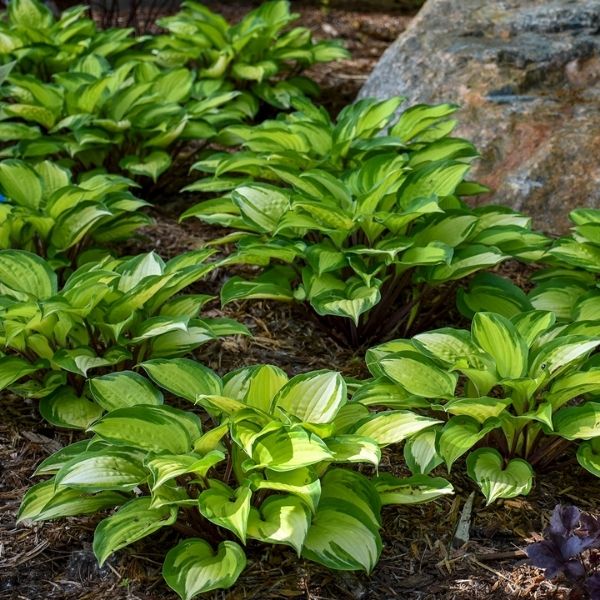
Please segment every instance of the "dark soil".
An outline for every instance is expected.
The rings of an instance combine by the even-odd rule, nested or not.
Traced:
[[[573,458],[538,476],[534,489],[528,498],[500,501],[487,508],[476,494],[468,544],[453,549],[452,540],[463,506],[474,486],[458,464],[452,478],[457,495],[427,505],[390,507],[384,510],[382,531],[384,548],[380,563],[370,576],[330,571],[297,558],[292,552],[280,546],[247,545],[249,564],[233,590],[207,596],[214,599],[299,598],[309,600],[383,600],[391,598],[433,600],[568,599],[567,587],[545,581],[539,571],[525,565],[522,548],[543,529],[556,503],[573,503],[585,510],[600,511],[598,481],[581,469]],[[0,600],[169,600],[177,598],[163,583],[160,571],[164,555],[178,540],[173,532],[158,533],[113,556],[102,568],[98,567],[91,549],[94,528],[100,517],[68,519],[59,522],[30,525],[15,523],[18,506],[27,488],[38,481],[32,475],[37,464],[60,447],[75,440],[80,434],[57,431],[41,422],[34,403],[4,394],[0,427]],[[211,312],[236,318],[251,328],[253,339],[234,338],[205,346],[197,357],[220,373],[249,364],[273,362],[291,374],[319,368],[337,369],[350,376],[365,376],[363,357],[340,344],[323,329],[305,306],[258,302],[220,308],[215,301]],[[353,99],[380,54],[407,24],[411,16],[392,13],[369,13],[301,7],[302,22],[323,37],[339,36],[345,40],[354,57],[332,66],[320,66],[311,73],[323,86],[323,102],[334,112]],[[145,239],[134,241],[121,250],[128,253],[154,249],[165,258],[196,247],[222,233],[195,222],[176,223],[187,198],[156,213],[157,222]],[[462,325],[450,297],[432,325]],[[380,469],[403,475],[401,450],[387,451]],[[202,284],[202,291],[216,293],[225,274],[216,272],[211,280]],[[508,263],[501,271],[518,282],[523,280],[524,269]],[[240,13],[240,3],[219,5],[230,17]]]

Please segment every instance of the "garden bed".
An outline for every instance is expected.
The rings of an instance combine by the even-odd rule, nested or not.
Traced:
[[[474,486],[459,465],[451,477],[457,494],[422,506],[387,507],[383,512],[383,557],[371,576],[331,571],[297,558],[291,550],[248,543],[249,566],[232,590],[213,593],[212,598],[392,599],[447,599],[568,598],[568,588],[545,581],[537,570],[525,565],[522,549],[545,525],[550,512],[558,502],[573,503],[585,510],[599,510],[598,482],[572,459],[552,471],[538,473],[532,493],[525,498],[498,501],[486,509],[481,495],[476,495],[468,544],[454,549],[453,538],[463,507]],[[76,440],[78,434],[59,432],[39,420],[35,403],[6,395],[2,399],[3,417],[0,427],[0,599],[32,599],[157,600],[177,597],[165,586],[160,570],[166,549],[174,544],[173,533],[159,533],[110,558],[100,569],[91,550],[93,530],[100,517],[71,519],[33,525],[15,524],[16,511],[27,488],[37,481],[32,475],[37,464],[62,446]],[[308,305],[288,305],[263,301],[244,305],[232,304],[221,310],[214,302],[208,315],[234,317],[250,328],[253,338],[232,338],[205,346],[196,356],[220,374],[249,364],[272,363],[293,374],[314,369],[336,369],[349,376],[365,376],[362,354],[355,354],[327,334],[315,320]],[[301,23],[312,28],[317,37],[342,37],[353,54],[352,59],[313,68],[309,73],[323,88],[322,102],[333,114],[353,99],[379,56],[412,18],[400,13],[365,13],[331,9],[327,14],[314,7],[301,9]],[[157,225],[145,231],[145,238],[131,243],[131,252],[155,250],[165,259],[197,247],[220,232],[190,220],[180,226],[175,217],[191,197],[181,195],[161,211],[153,210]],[[450,296],[434,325],[462,325]],[[387,450],[380,469],[406,476],[398,467],[404,460]],[[196,292],[217,293],[223,274],[216,271],[213,280],[196,285]],[[249,9],[249,5],[216,4],[227,17]],[[514,281],[521,281],[522,271],[511,265],[502,268]]]

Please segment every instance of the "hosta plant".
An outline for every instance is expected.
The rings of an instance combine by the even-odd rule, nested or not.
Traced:
[[[582,320],[600,320],[600,209],[577,209],[569,215],[575,225],[571,237],[558,238],[541,258],[541,262],[552,266],[535,272],[531,275],[532,289],[526,293],[508,280],[495,275],[483,274],[476,276],[465,290],[459,290],[457,298],[459,308],[463,314],[470,316],[479,310],[494,311],[509,317],[519,312],[535,309],[553,311],[561,323]]]
[[[486,189],[464,179],[476,151],[469,141],[448,136],[457,122],[450,118],[456,107],[448,105],[411,107],[396,117],[401,98],[386,101],[362,100],[344,109],[335,122],[322,110],[305,101],[297,102],[300,111],[252,128],[242,126],[228,128],[228,137],[242,143],[243,151],[233,154],[217,154],[195,165],[213,174],[186,188],[198,191],[228,191],[224,196],[198,204],[184,213],[183,218],[193,217],[239,230],[219,241],[238,243],[230,262],[264,265],[275,262],[255,280],[230,279],[222,289],[223,302],[248,298],[307,299],[317,312],[355,344],[410,330],[417,318],[435,315],[436,306],[446,301],[450,290],[440,286],[496,264],[512,255],[529,261],[540,257],[548,239],[531,231],[529,219],[504,207],[489,206],[471,210],[459,198]]]
[[[259,7],[244,16],[238,24],[231,25],[221,16],[198,2],[185,0],[181,11],[175,15],[159,19],[157,23],[167,30],[168,34],[149,37],[147,45],[160,65],[172,67],[188,66],[197,70],[200,78],[213,81],[226,91],[247,89],[259,99],[279,108],[289,108],[292,99],[308,94],[313,95],[318,93],[318,86],[308,78],[299,76],[302,70],[316,63],[327,62],[348,57],[348,53],[335,41],[314,42],[310,30],[303,27],[288,27],[299,16],[290,12],[289,2],[282,0],[261,3]]]
[[[128,189],[134,185],[133,181],[117,175],[95,174],[81,178],[79,183],[75,183],[69,170],[49,161],[43,161],[32,165],[20,160],[11,159],[0,162],[0,191],[5,199],[0,205],[0,249],[25,249],[49,259],[55,268],[73,264],[82,251],[93,245],[103,245],[129,239],[139,227],[150,224],[153,219],[139,210],[148,204],[133,196]]]
[[[197,80],[194,72],[184,68],[165,70],[148,61],[128,60],[114,69],[100,56],[90,54],[68,72],[55,76],[52,83],[44,83],[30,75],[8,73],[0,89],[0,141],[4,147],[2,156],[31,159],[51,156],[67,158],[78,171],[101,166],[112,173],[124,172],[133,177],[148,177],[156,181],[191,143],[204,144],[221,129],[253,115],[256,109],[255,101],[249,96],[236,91],[221,93],[209,82]]]
[[[112,402],[136,402],[137,397],[144,397],[145,384],[135,372],[131,376],[138,386],[126,398],[99,398],[87,380],[93,375],[105,375],[110,381],[111,371],[130,372],[140,361],[185,355],[202,344],[224,335],[249,333],[243,325],[226,318],[203,318],[198,314],[210,295],[177,295],[180,291],[209,273],[216,265],[206,261],[210,252],[196,251],[181,255],[165,263],[154,252],[127,259],[107,258],[86,263],[70,275],[63,285],[58,284],[57,276],[48,263],[30,252],[3,249],[0,253],[0,390],[6,388],[20,396],[40,399],[40,412],[46,420],[59,427],[84,428],[112,406]]]
[[[446,420],[434,435],[430,432],[422,440],[414,439],[407,446],[407,462],[425,474],[443,461],[449,469],[465,453],[468,473],[478,484],[489,502],[528,493],[532,486],[535,467],[553,466],[573,442],[578,442],[577,458],[582,467],[600,477],[600,367],[596,356],[589,357],[600,344],[600,323],[583,321],[566,326],[555,325],[555,315],[544,310],[520,313],[509,319],[494,313],[479,312],[475,315],[470,331],[445,328],[417,335],[411,339],[392,341],[369,350],[367,356],[368,367],[375,378],[356,393],[373,404],[429,412]]]
[[[94,21],[86,15],[87,7],[77,6],[64,11],[59,18],[55,17],[47,5],[39,0],[11,0],[6,11],[0,18],[0,64],[16,61],[15,69],[24,74],[32,75],[43,81],[50,81],[54,74],[68,71],[82,58],[89,54],[93,54],[115,62],[118,57],[137,42],[131,35],[132,29],[112,29],[99,32]]]
[[[371,414],[365,406],[348,402],[345,382],[338,373],[322,370],[289,378],[279,368],[263,364],[230,373],[222,380],[203,366],[187,359],[149,360],[141,365],[156,385],[201,407],[203,416],[159,404],[155,399],[160,393],[148,382],[146,397],[133,394],[139,404],[117,408],[89,426],[94,437],[63,448],[40,465],[36,473],[53,477],[31,488],[24,498],[18,518],[38,521],[93,512],[118,505],[119,509],[100,522],[95,531],[93,549],[101,565],[116,551],[159,530],[172,526],[185,537],[166,554],[162,572],[167,583],[185,600],[203,592],[232,586],[247,565],[243,546],[250,540],[290,546],[298,555],[333,569],[373,571],[381,552],[380,513],[381,505],[423,502],[453,491],[443,478],[425,477],[398,479],[387,474],[371,478],[342,466],[357,463],[375,467],[380,462],[381,446],[397,441],[436,422],[424,417],[408,423],[399,412]],[[111,379],[106,378],[96,393],[117,398],[129,397],[138,384],[129,374],[115,373]]]

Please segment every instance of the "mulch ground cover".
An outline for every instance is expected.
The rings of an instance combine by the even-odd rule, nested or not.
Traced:
[[[599,481],[579,467],[573,458],[537,475],[534,489],[527,498],[499,501],[485,508],[482,495],[475,495],[467,543],[456,548],[452,541],[465,504],[474,487],[459,465],[451,476],[457,494],[423,506],[387,507],[383,512],[383,555],[372,575],[333,572],[297,558],[291,550],[249,542],[248,551],[249,565],[233,589],[205,596],[212,599],[250,599],[293,598],[312,600],[381,600],[392,598],[423,600],[501,600],[510,598],[569,599],[567,586],[545,581],[539,571],[526,565],[523,547],[539,535],[556,503],[574,503],[584,510],[600,511]],[[101,517],[65,519],[58,522],[30,525],[14,523],[19,504],[27,488],[39,480],[32,476],[37,464],[60,447],[77,440],[81,434],[55,430],[41,421],[34,403],[3,394],[0,424],[0,599],[21,600],[169,600],[177,598],[163,583],[160,571],[165,552],[177,542],[173,531],[158,533],[113,556],[99,569],[91,548],[94,527]],[[322,328],[306,306],[264,302],[220,306],[215,301],[208,313],[236,318],[247,325],[255,337],[228,339],[203,347],[196,356],[219,373],[250,364],[273,363],[292,374],[320,368],[336,369],[349,376],[366,376],[361,353],[353,352]],[[341,37],[354,55],[350,60],[313,69],[310,74],[323,86],[323,103],[334,113],[353,98],[381,53],[405,27],[412,16],[398,13],[368,13],[300,7],[301,23],[312,28],[318,37]],[[161,210],[155,209],[156,226],[121,250],[127,253],[155,250],[165,259],[196,247],[222,233],[196,222],[177,223],[177,216],[192,200],[182,196]],[[401,450],[386,451],[380,469],[404,476]],[[450,298],[433,326],[463,325]],[[209,281],[200,283],[198,291],[216,293],[225,275],[217,270]],[[224,3],[216,7],[233,19],[252,5]],[[509,263],[501,270],[518,282],[524,279],[523,269]]]

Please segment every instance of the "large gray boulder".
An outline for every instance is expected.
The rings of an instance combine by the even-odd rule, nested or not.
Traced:
[[[475,142],[483,156],[473,172],[474,177],[494,188],[495,194],[482,200],[506,204],[533,216],[535,225],[545,231],[561,233],[568,229],[568,211],[579,206],[600,206],[600,0],[428,0],[410,26],[385,53],[359,94],[383,98],[395,95],[406,96],[408,103],[452,101],[461,105],[459,134]]]

